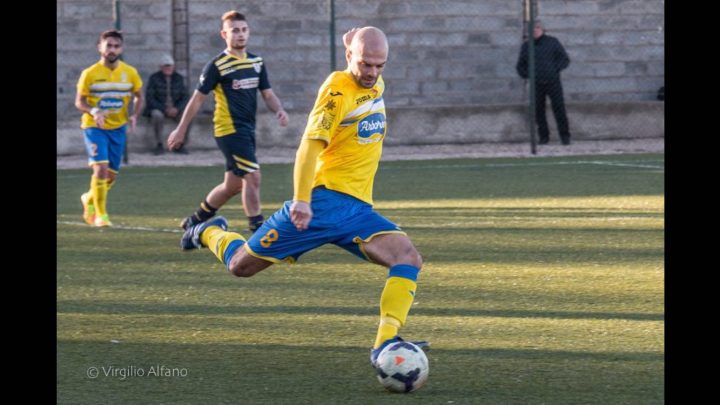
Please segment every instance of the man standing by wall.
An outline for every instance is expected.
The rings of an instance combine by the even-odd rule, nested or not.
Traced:
[[[162,137],[165,117],[179,122],[189,98],[184,77],[175,71],[175,64],[173,58],[167,54],[162,57],[159,70],[150,76],[146,88],[145,101],[146,105],[143,116],[150,117],[156,145],[153,151],[156,155],[164,153]],[[185,142],[175,153],[187,153],[186,145],[188,138],[186,133]]]
[[[112,225],[106,210],[106,202],[107,194],[119,171],[126,140],[127,121],[130,121],[130,132],[134,134],[138,115],[142,105],[142,81],[136,69],[120,60],[123,49],[123,37],[120,31],[111,30],[101,33],[97,46],[101,57],[100,61],[84,70],[78,80],[75,107],[83,113],[81,127],[84,131],[86,149],[93,172],[91,179],[90,190],[82,195],[83,217],[88,224],[100,227],[107,227]],[[128,108],[131,97],[133,101],[133,114],[129,117]]]
[[[221,35],[228,47],[206,65],[200,78],[198,86],[191,98],[179,124],[168,137],[168,146],[172,151],[181,148],[184,143],[188,126],[210,91],[214,91],[216,103],[213,122],[216,142],[226,158],[226,171],[224,181],[211,190],[194,214],[184,219],[181,224],[184,229],[205,221],[214,216],[218,209],[238,193],[242,193],[243,208],[248,218],[250,232],[255,231],[262,225],[264,218],[261,213],[260,198],[260,168],[255,155],[255,124],[257,104],[257,94],[259,90],[267,107],[275,113],[280,126],[288,126],[288,116],[271,88],[263,58],[246,51],[250,30],[244,15],[232,9],[222,16]]]
[[[562,145],[570,145],[570,135],[568,122],[565,109],[563,91],[560,76],[560,72],[569,66],[570,60],[561,43],[554,37],[546,35],[544,26],[540,20],[535,21],[533,33],[535,50],[535,75],[536,79],[535,96],[536,120],[539,136],[539,144],[547,144],[549,140],[549,130],[546,117],[546,97],[550,98]],[[516,67],[518,73],[523,79],[528,79],[528,41],[522,44],[520,55]]]

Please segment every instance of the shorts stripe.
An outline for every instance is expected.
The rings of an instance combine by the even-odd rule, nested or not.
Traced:
[[[372,263],[375,263],[368,255],[364,248],[364,244],[370,242],[374,237],[385,234],[399,234],[407,236],[406,232],[400,231],[381,231],[371,235],[365,239],[358,237],[353,238],[353,242],[357,244],[359,249],[364,256],[366,260]]]
[[[251,173],[256,171],[258,169],[248,167],[236,162],[236,166],[241,169],[248,173]]]
[[[295,263],[295,259],[291,256],[289,256],[284,259],[278,259],[274,257],[260,255],[255,252],[249,247],[248,243],[245,243],[243,246],[248,253],[249,254],[254,257],[274,263],[281,263],[285,262],[291,264]]]
[[[242,158],[236,155],[232,155],[234,159],[238,162],[250,167],[252,167],[256,169],[259,169],[260,168],[259,164],[250,161]]]

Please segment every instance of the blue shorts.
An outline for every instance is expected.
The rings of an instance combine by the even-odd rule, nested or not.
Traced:
[[[110,170],[116,173],[119,171],[126,141],[126,130],[127,126],[124,125],[118,128],[110,130],[93,127],[84,129],[84,136],[86,151],[89,157],[88,162],[89,165],[103,163],[107,163]]]
[[[373,210],[371,205],[345,194],[320,187],[313,190],[311,207],[314,213],[308,229],[299,232],[292,223],[289,212],[292,201],[288,201],[254,233],[245,246],[249,253],[256,257],[276,263],[281,261],[294,262],[304,253],[328,243],[334,244],[352,253],[365,260],[371,261],[360,247],[360,243],[367,242],[376,235],[391,233],[406,235],[397,225]]]
[[[226,161],[225,167],[227,171],[232,171],[237,177],[242,177],[246,174],[259,170],[260,166],[257,162],[255,151],[256,149],[254,132],[247,130],[241,130],[232,134],[215,138],[217,145],[225,157]]]

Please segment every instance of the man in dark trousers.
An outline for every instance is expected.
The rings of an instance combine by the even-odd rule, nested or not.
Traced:
[[[535,46],[536,110],[536,119],[539,136],[539,144],[547,144],[549,140],[549,131],[545,113],[546,109],[546,97],[550,98],[562,145],[570,145],[570,135],[564,102],[563,91],[560,76],[560,72],[569,66],[570,60],[560,41],[554,37],[546,35],[544,25],[539,20],[535,22],[533,33]],[[524,79],[528,79],[528,43],[526,40],[522,46],[516,69],[519,75]]]
[[[156,144],[153,153],[157,155],[164,153],[163,141],[161,137],[164,136],[163,129],[165,117],[179,122],[189,98],[189,94],[186,86],[184,77],[175,71],[174,59],[166,53],[160,60],[160,70],[150,76],[146,90],[146,107],[143,113],[145,117],[150,117]],[[175,151],[176,153],[187,154],[187,150],[184,145]]]

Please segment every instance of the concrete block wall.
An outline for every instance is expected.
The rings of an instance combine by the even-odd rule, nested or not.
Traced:
[[[79,128],[80,116],[74,105],[77,81],[82,70],[99,60],[99,55],[96,45],[100,33],[109,29],[114,29],[112,0],[57,0],[57,113],[58,121],[74,120]],[[121,26],[124,38],[124,46],[123,59],[138,69],[144,81],[159,67],[160,56],[172,50],[171,23],[172,9],[171,0],[121,0]]]
[[[507,105],[511,109],[526,99],[526,84],[514,71],[522,39],[522,0],[336,0],[336,65],[339,70],[346,66],[340,36],[354,26],[375,25],[387,32],[391,51],[384,77],[387,84],[385,99],[388,107],[469,106]],[[654,99],[657,89],[664,84],[664,0],[538,0],[539,16],[545,23],[549,34],[560,38],[572,60],[570,67],[562,74],[567,103],[641,102]],[[212,0],[193,0],[188,2],[190,63],[189,80],[193,89],[205,63],[225,47],[219,33],[220,17],[224,11],[235,8],[247,15],[251,30],[249,51],[265,57],[273,88],[293,116],[303,122],[314,101],[317,89],[330,71],[329,0],[249,0],[241,3]],[[73,105],[76,82],[81,70],[99,59],[95,44],[99,33],[113,26],[111,0],[57,0],[57,95],[58,139],[70,128],[79,126],[79,115]],[[172,50],[172,0],[121,0],[121,20],[126,39],[124,59],[138,68],[145,80],[156,70],[159,55]],[[200,114],[207,119],[214,106],[208,100]],[[261,115],[268,112],[261,101],[258,110]]]
[[[399,106],[388,109],[388,130],[385,142],[389,145],[458,144],[507,142],[526,142],[530,139],[527,123],[527,107],[519,104],[481,104],[466,106]],[[627,139],[632,138],[655,138],[664,136],[664,103],[656,101],[616,102],[571,102],[566,105],[573,140]],[[284,128],[279,127],[273,114],[263,112],[258,114],[256,135],[258,148],[278,146],[297,148],[308,114],[296,111],[290,113],[290,124]],[[189,145],[190,150],[218,149],[212,134],[212,121],[210,115],[201,115],[194,121],[191,131]],[[84,148],[81,132],[74,122],[57,128],[58,144],[57,150],[59,155],[83,153]],[[150,126],[141,126],[137,133],[128,135],[128,146],[131,152],[148,152],[155,147]],[[557,141],[557,130],[549,105],[547,112],[552,141]],[[168,134],[174,123],[166,119]]]

